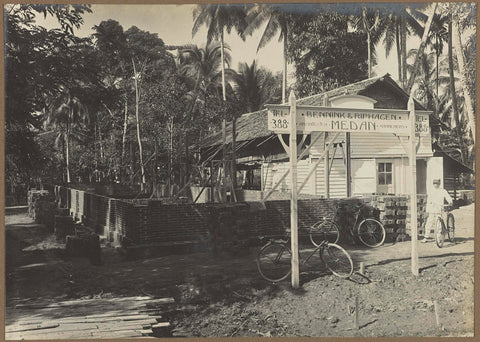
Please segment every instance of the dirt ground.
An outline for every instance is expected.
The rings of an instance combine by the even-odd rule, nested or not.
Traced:
[[[441,250],[433,243],[419,244],[420,276],[412,277],[410,270],[410,242],[388,243],[378,249],[367,249],[354,246],[346,246],[357,268],[362,261],[366,266],[365,278],[357,274],[348,280],[340,279],[329,274],[318,259],[301,270],[301,290],[292,290],[287,280],[279,284],[270,284],[259,277],[254,260],[259,248],[252,248],[240,256],[222,256],[216,259],[209,253],[174,255],[128,262],[119,251],[109,248],[102,248],[102,266],[92,266],[87,259],[66,257],[63,248],[42,226],[32,223],[25,213],[6,215],[6,256],[7,324],[17,323],[32,313],[14,307],[20,303],[53,302],[70,298],[93,298],[150,295],[154,297],[174,296],[178,307],[170,321],[177,331],[186,336],[456,336],[471,336],[473,332],[473,243],[474,229],[472,205],[455,210],[458,244],[447,243]],[[356,297],[358,301],[358,329],[354,329],[354,317],[352,313]],[[440,325],[436,327],[435,302]]]

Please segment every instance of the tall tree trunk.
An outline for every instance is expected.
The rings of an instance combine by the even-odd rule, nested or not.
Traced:
[[[98,125],[97,124],[98,129],[99,137],[100,158],[102,165],[106,165],[104,163],[104,156],[103,143],[103,139],[100,126]]]
[[[122,167],[123,167],[126,150],[126,140],[128,121],[128,100],[126,96],[125,100],[124,111],[124,121],[122,139],[122,148],[121,161]]]
[[[188,134],[188,130],[186,128],[185,130],[185,167],[184,184],[185,186],[188,182],[189,178],[188,172],[189,174],[189,148],[188,144],[189,144]]]
[[[231,176],[231,180],[233,189],[235,190],[237,185],[236,178],[236,119],[235,116],[232,120],[232,141],[231,145],[232,149],[232,159]],[[232,193],[232,198],[234,198],[233,194]]]
[[[171,117],[168,124],[169,130],[169,153],[168,174],[168,193],[170,198],[172,195],[172,187],[173,189],[172,183],[173,163],[173,133],[174,125],[173,118]]]
[[[287,32],[284,33],[283,42],[283,60],[282,81],[282,103],[286,103],[287,99],[286,98],[287,78],[287,42]]]
[[[397,57],[398,78],[400,84],[403,84],[402,65],[401,44],[400,43],[400,26],[398,21],[396,21],[395,28],[396,47]]]
[[[363,7],[362,11],[363,27],[367,35],[367,53],[368,59],[367,57],[368,67],[368,78],[371,78],[372,74],[371,52],[371,33],[370,28],[367,21],[366,7]]]
[[[367,53],[368,57],[368,78],[371,78],[372,76],[372,71],[371,54],[371,41],[370,32],[371,31],[367,30],[367,49],[368,49]]]
[[[69,142],[71,127],[71,123],[73,116],[73,109],[70,109],[69,114],[67,121],[67,125],[65,138],[66,152],[66,167],[67,179],[67,183],[71,183],[70,165],[69,160]]]
[[[437,102],[438,104],[439,93],[439,59],[438,40],[438,35],[436,35],[436,46],[435,50],[436,62],[436,92]],[[438,113],[438,105],[437,106],[437,115]]]
[[[461,34],[457,18],[453,18],[453,28],[454,42],[458,63],[460,74],[460,79],[465,100],[465,104],[468,118],[467,124],[471,132],[474,143],[475,141],[475,120],[473,107],[473,103],[470,90],[465,73],[465,57],[463,51],[463,47],[461,39]]]
[[[226,101],[226,94],[225,75],[225,65],[224,46],[224,32],[222,27],[221,38],[221,42],[220,40],[221,46],[221,67],[222,87],[222,91],[223,101]]]
[[[68,129],[65,135],[65,148],[66,154],[65,152],[66,167],[67,183],[71,183],[70,167],[69,160],[69,134]]]
[[[460,124],[458,108],[455,86],[454,68],[453,57],[453,36],[452,19],[450,19],[448,25],[448,53],[449,75],[449,85],[452,98],[452,110],[451,127],[460,127]]]
[[[142,193],[145,189],[145,185],[146,181],[145,178],[145,174],[143,160],[143,151],[141,139],[140,134],[139,111],[139,96],[138,79],[138,75],[137,75],[135,63],[133,58],[132,57],[132,62],[134,74],[134,78],[136,101],[135,105],[136,123],[137,138],[138,142],[139,150],[139,157],[141,172],[142,179],[141,186]]]
[[[406,88],[406,92],[410,94],[415,81],[415,79],[420,70],[421,62],[421,57],[423,54],[428,36],[434,16],[438,3],[434,3],[433,8],[428,15],[428,19],[425,26],[421,42],[416,55],[412,73],[409,78],[408,83]]]
[[[225,186],[226,184],[226,162],[227,158],[226,153],[227,148],[226,139],[226,114],[224,111],[223,115],[222,128],[222,145],[223,143],[222,152],[223,178],[223,194],[227,193],[226,192]],[[224,31],[222,27],[221,36],[221,63],[222,69],[221,67],[222,79],[222,91],[223,101],[226,102],[226,96],[225,73],[225,69],[224,46]],[[226,197],[224,195],[224,200]]]
[[[406,14],[402,12],[401,18],[401,22],[400,24],[401,28],[400,32],[401,44],[402,66],[402,85],[404,89],[406,88],[407,76],[407,52],[406,39],[407,41]]]

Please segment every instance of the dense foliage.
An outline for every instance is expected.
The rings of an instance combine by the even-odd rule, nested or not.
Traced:
[[[475,104],[475,35],[471,34],[464,42],[452,42],[452,23],[461,30],[475,29],[474,10],[467,4],[443,4],[436,13],[426,43],[426,51],[406,50],[406,39],[411,36],[422,36],[427,17],[425,5],[392,5],[379,10],[368,4],[349,6],[311,4],[304,12],[287,5],[199,5],[194,13],[192,33],[197,33],[200,27],[206,25],[208,30],[204,45],[166,46],[159,36],[133,26],[125,30],[116,20],[105,20],[94,26],[92,37],[80,38],[73,33],[83,24],[82,16],[92,11],[88,5],[6,5],[6,38],[5,51],[6,102],[5,106],[6,170],[7,191],[12,192],[22,184],[27,187],[33,178],[41,178],[45,183],[104,180],[143,185],[146,191],[159,182],[184,183],[188,178],[188,165],[194,161],[194,152],[187,148],[221,127],[222,120],[233,120],[243,113],[259,110],[267,103],[279,103],[291,87],[300,98],[364,79],[375,65],[375,57],[383,45],[386,55],[396,45],[400,85],[404,86],[413,73],[415,61],[420,65],[415,81],[416,97],[451,129],[440,134],[439,143],[471,166],[475,149],[471,125]],[[245,39],[262,28],[259,50],[277,36],[283,44],[283,73],[275,74],[255,63],[239,63],[236,71],[231,64],[230,50],[224,34],[235,32]],[[36,16],[53,16],[59,23],[61,28],[48,30],[34,23]],[[293,67],[295,83],[287,85],[287,68]],[[463,70],[458,63],[457,47],[463,51]]]

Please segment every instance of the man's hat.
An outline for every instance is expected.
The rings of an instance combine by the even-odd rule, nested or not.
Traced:
[[[433,184],[440,184],[441,183],[440,179],[434,179],[433,182]]]

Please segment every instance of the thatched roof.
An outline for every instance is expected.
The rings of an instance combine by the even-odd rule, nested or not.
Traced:
[[[396,94],[399,99],[406,104],[410,96],[387,74],[381,76],[377,76],[322,93],[299,99],[297,99],[297,105],[322,105],[325,97],[330,98],[342,95],[364,95],[366,91],[374,86],[379,85],[383,88],[387,88]],[[236,124],[237,137],[236,140],[239,143],[255,139],[267,138],[276,134],[268,130],[267,115],[267,110],[264,109],[259,111],[245,114],[238,118]],[[222,145],[222,133],[219,131],[202,140],[197,147],[201,149]],[[231,142],[232,138],[231,129],[231,123],[227,123],[227,143]],[[415,106],[417,110],[426,110],[421,104],[415,101]],[[406,106],[399,108],[406,108]]]

